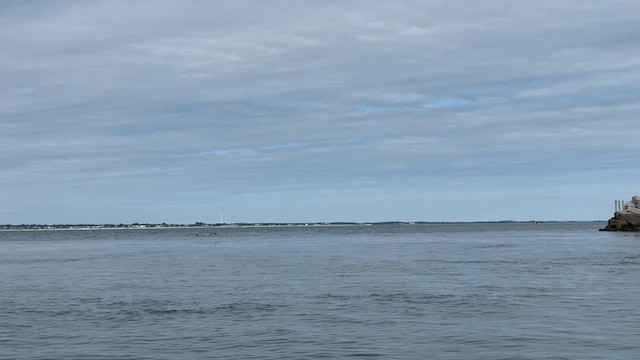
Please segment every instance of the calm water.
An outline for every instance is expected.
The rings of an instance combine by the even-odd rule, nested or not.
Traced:
[[[640,359],[640,234],[598,233],[599,223],[559,223],[555,224],[482,224],[303,228],[217,229],[218,236],[208,237],[210,230],[149,230],[0,232],[0,359],[305,359],[327,358],[446,359]]]

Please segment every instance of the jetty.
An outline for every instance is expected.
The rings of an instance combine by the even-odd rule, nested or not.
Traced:
[[[640,196],[633,196],[630,202],[626,202],[619,200],[614,200],[614,216],[608,220],[607,226],[600,231],[640,231]]]

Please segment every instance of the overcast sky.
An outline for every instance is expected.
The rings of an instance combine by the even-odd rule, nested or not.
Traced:
[[[78,1],[0,0],[0,223],[45,223],[218,222],[222,206],[230,222],[423,220],[432,221],[519,220],[589,220],[610,218],[614,198],[627,200],[640,191],[640,2],[636,0],[563,0],[518,1],[504,0],[360,0],[320,1],[90,0]]]

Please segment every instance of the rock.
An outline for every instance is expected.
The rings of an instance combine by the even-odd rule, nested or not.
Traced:
[[[631,201],[625,204],[624,209],[619,211],[614,214],[614,217],[609,220],[607,226],[600,230],[605,231],[640,231],[640,196],[634,196]]]

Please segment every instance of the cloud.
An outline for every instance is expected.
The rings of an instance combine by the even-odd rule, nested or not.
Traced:
[[[98,1],[47,1],[0,2],[0,29],[4,50],[0,62],[0,182],[5,190],[0,199],[16,209],[4,212],[8,222],[153,221],[165,210],[163,221],[193,221],[201,212],[235,204],[237,220],[311,221],[331,213],[343,220],[386,220],[387,213],[371,211],[372,205],[398,207],[398,217],[429,220],[443,193],[459,201],[472,196],[487,209],[478,214],[497,220],[510,216],[543,218],[550,207],[510,210],[491,202],[521,191],[557,199],[557,204],[573,201],[580,188],[590,201],[576,218],[606,218],[598,204],[638,191],[628,175],[638,173],[632,162],[639,152],[640,125],[637,121],[640,62],[638,44],[640,3],[621,0],[614,5],[593,1],[542,1],[513,5],[505,0],[473,1],[329,1],[314,3],[278,0],[263,4],[250,1],[219,2],[166,0],[127,2]],[[256,209],[291,206],[286,219],[266,218],[269,212],[253,210],[250,197]],[[155,208],[145,220],[144,207],[115,213],[110,210],[131,202]],[[334,192],[345,200],[324,203],[326,192]],[[55,211],[63,203],[73,204],[65,214]],[[459,220],[453,212],[440,220]],[[38,201],[22,201],[39,193]],[[474,214],[459,214],[460,218],[473,219]],[[548,217],[573,216],[549,212]],[[340,213],[331,210],[347,204]],[[396,196],[375,195],[391,192]]]
[[[438,108],[457,107],[461,106],[465,106],[473,104],[473,102],[464,99],[456,98],[438,98],[431,101],[426,107]]]

